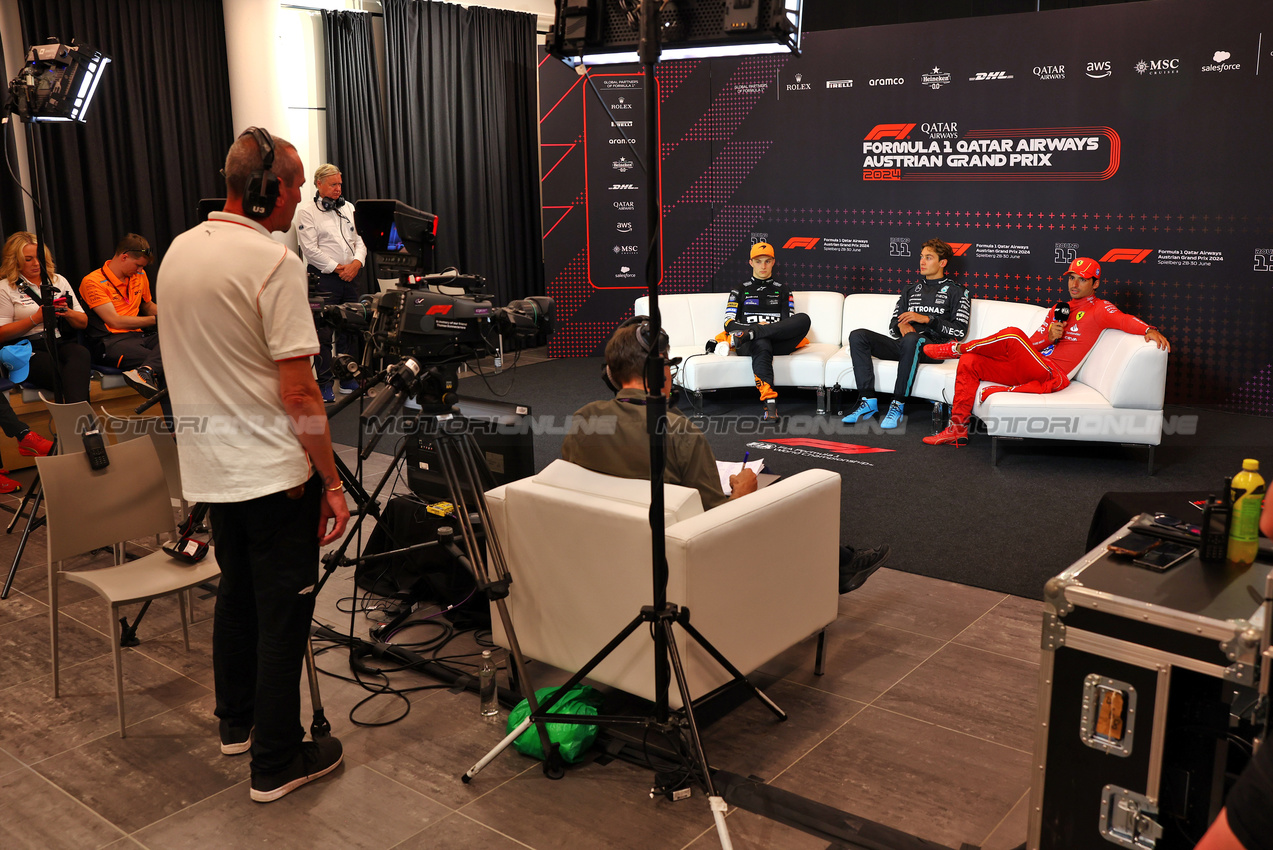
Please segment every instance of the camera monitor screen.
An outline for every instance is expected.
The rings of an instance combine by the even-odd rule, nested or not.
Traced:
[[[354,219],[357,230],[367,246],[378,272],[377,277],[387,277],[393,274],[421,274],[434,271],[434,249],[439,219],[433,214],[419,210],[393,199],[364,199],[355,204]]]

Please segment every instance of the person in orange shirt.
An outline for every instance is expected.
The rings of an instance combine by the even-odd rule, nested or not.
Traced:
[[[144,397],[149,398],[158,393],[162,376],[162,364],[158,335],[152,332],[156,327],[158,311],[145,270],[154,255],[146,239],[130,232],[121,239],[112,258],[101,267],[83,278],[80,287],[81,300],[89,309],[89,335],[97,344],[100,362],[125,370],[124,379]]]

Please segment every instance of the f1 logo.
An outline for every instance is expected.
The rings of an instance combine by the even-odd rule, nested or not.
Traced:
[[[952,250],[954,256],[964,256],[973,243],[947,243]]]
[[[878,140],[886,138],[892,138],[900,140],[906,138],[911,130],[916,126],[914,123],[904,124],[899,123],[897,124],[881,124],[877,125],[866,135],[865,140],[870,141]]]
[[[425,314],[429,315],[440,315],[449,313],[453,305],[449,304],[437,304],[430,307]]]
[[[787,240],[783,247],[784,249],[803,248],[809,250],[813,250],[821,238],[796,237],[792,237]]]
[[[1102,263],[1125,260],[1135,263],[1142,263],[1154,249],[1112,249],[1103,256],[1100,261]]]

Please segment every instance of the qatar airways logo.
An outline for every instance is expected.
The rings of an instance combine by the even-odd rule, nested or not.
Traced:
[[[932,139],[954,139],[958,138],[958,126],[956,122],[927,122],[920,125],[920,130],[926,134]]]
[[[1035,66],[1032,71],[1036,77],[1041,80],[1062,80],[1066,78],[1065,69],[1065,65],[1047,65],[1045,66]]]

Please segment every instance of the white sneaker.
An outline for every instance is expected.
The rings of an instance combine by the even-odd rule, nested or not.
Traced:
[[[731,350],[728,341],[717,342],[713,353],[718,356],[730,356]]]

